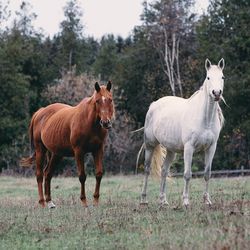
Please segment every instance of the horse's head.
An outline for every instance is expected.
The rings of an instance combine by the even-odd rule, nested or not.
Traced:
[[[211,65],[211,63],[207,58],[205,62],[205,66],[207,73],[206,80],[205,80],[208,92],[210,97],[215,101],[219,101],[221,98],[223,93],[224,83],[224,79],[223,70],[225,65],[223,57],[218,63],[218,65]]]
[[[111,124],[114,113],[114,106],[112,96],[111,90],[110,92],[112,85],[110,80],[107,84],[107,86],[100,86],[97,81],[95,84],[95,88],[96,92],[94,96],[95,96],[95,101],[97,116],[100,121],[100,125],[104,128],[107,129],[111,128]]]

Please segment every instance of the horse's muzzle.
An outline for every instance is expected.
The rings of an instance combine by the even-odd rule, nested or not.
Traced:
[[[222,91],[221,90],[217,91],[213,90],[212,93],[214,97],[215,102],[216,101],[219,101],[221,98]]]
[[[101,120],[100,121],[101,128],[102,127],[106,129],[110,129],[112,126],[112,124],[110,120],[105,121]]]

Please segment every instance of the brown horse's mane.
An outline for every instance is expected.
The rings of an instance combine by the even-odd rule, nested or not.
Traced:
[[[100,96],[104,96],[103,97],[112,99],[112,93],[108,91],[106,91],[106,87],[104,85],[99,87],[101,88],[101,89],[99,93],[97,93],[97,91],[94,92],[92,96],[85,97],[75,106],[82,105],[83,103],[87,103],[89,104],[95,101],[96,95],[98,95],[100,92]]]

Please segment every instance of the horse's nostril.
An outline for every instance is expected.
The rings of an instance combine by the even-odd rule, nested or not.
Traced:
[[[107,119],[109,120],[102,121],[104,120],[100,120],[100,125],[104,128],[109,129],[107,128],[111,128],[112,124],[111,125],[111,120]]]
[[[212,94],[215,96],[220,96],[222,94],[222,90],[217,91],[213,90],[212,89]]]

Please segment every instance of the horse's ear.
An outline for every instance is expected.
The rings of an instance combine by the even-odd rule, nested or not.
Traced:
[[[108,81],[107,86],[108,87],[106,87],[108,91],[110,91],[112,86],[112,82],[110,81]]]
[[[223,58],[221,58],[222,59],[218,62],[218,66],[222,71],[224,69],[225,63]]]
[[[100,86],[98,82],[96,82],[95,85],[95,89],[98,93],[100,90]]]
[[[209,59],[206,59],[205,62],[205,67],[207,71],[210,69],[211,65],[211,63]]]

